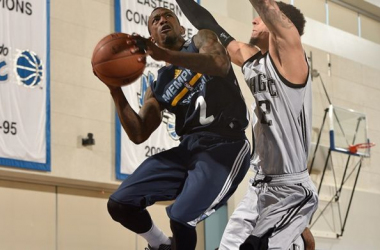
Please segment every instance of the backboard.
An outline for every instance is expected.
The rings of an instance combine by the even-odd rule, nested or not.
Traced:
[[[349,152],[349,146],[361,143],[369,143],[367,132],[367,120],[365,114],[353,110],[330,105],[328,117],[329,115],[330,137],[330,148],[331,150],[349,154],[367,157],[371,156],[370,155],[370,148],[358,148],[356,153]]]

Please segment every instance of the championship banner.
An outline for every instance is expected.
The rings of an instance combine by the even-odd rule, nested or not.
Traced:
[[[127,135],[121,126],[118,116],[116,114],[116,177],[119,179],[124,179],[130,174],[147,158],[157,153],[171,148],[179,144],[179,138],[175,132],[175,115],[165,110],[163,114],[163,120],[161,124],[148,140],[141,144],[137,145],[130,141]],[[149,37],[148,26],[148,18],[155,7],[162,7],[170,9],[178,16],[180,23],[185,29],[185,40],[191,37],[197,33],[197,31],[186,18],[180,8],[174,0],[115,0],[115,28],[117,32],[121,32],[129,34],[136,33],[144,37]],[[138,112],[143,103],[145,92],[150,85],[150,83],[156,79],[158,69],[162,67],[166,63],[154,61],[151,57],[148,57],[146,67],[143,76],[132,84],[127,86],[123,87],[123,91],[132,108]]]
[[[0,122],[0,165],[30,169],[50,171],[50,122],[49,55],[49,8],[50,0],[9,1],[3,0],[0,4]]]

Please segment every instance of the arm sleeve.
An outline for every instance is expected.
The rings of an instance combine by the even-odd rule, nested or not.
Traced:
[[[207,29],[211,30],[216,33],[221,43],[226,47],[231,41],[236,40],[232,36],[227,33],[217,22],[211,14],[211,13],[197,3],[193,0],[176,0],[176,1],[190,22],[199,30],[203,29]]]

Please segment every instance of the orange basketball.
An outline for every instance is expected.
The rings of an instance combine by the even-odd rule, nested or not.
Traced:
[[[92,64],[94,74],[103,82],[108,85],[117,86],[124,86],[132,83],[141,76],[145,68],[146,63],[145,60],[141,62],[137,60],[144,52],[139,52],[133,55],[130,50],[132,49],[134,45],[127,45],[127,34],[121,33],[113,33],[101,39],[94,49],[91,62]]]

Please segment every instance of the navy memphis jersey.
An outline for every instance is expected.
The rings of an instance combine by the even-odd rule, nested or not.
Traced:
[[[243,98],[235,75],[231,67],[226,77],[214,77],[194,72],[188,69],[172,65],[161,67],[158,73],[157,81],[150,84],[155,97],[162,106],[176,115],[176,133],[180,136],[191,133],[203,131],[207,131],[229,136],[241,135],[247,126],[249,117],[245,103]],[[199,53],[192,39],[186,42],[181,51],[191,53]]]

